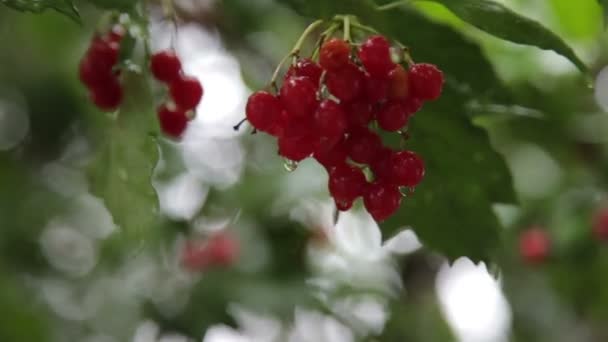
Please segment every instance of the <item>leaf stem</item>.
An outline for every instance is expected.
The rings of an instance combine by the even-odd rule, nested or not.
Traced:
[[[384,5],[378,6],[377,5],[376,10],[380,11],[384,11],[393,9],[410,3],[410,0],[397,0],[399,1],[392,2]]]

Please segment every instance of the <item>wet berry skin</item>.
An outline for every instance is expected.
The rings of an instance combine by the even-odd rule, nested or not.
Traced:
[[[367,72],[374,77],[386,78],[395,65],[391,60],[390,43],[382,36],[378,35],[374,35],[367,38],[362,44],[359,50],[359,57]]]
[[[345,163],[348,156],[348,149],[346,144],[346,140],[343,138],[332,146],[329,146],[325,144],[319,144],[315,150],[313,157],[330,172],[335,166],[337,166]]]
[[[377,114],[376,117],[378,124],[383,130],[388,131],[398,131],[406,125],[408,121],[408,117],[407,108],[399,102],[389,102],[380,109]]]
[[[151,56],[150,63],[150,69],[154,77],[158,80],[162,82],[169,83],[179,78],[182,69],[180,61],[178,57],[174,52],[169,50],[165,50],[156,53]]]
[[[177,139],[181,138],[187,126],[189,120],[184,111],[179,109],[180,108],[170,109],[166,104],[162,104],[157,110],[157,114],[161,130],[164,134],[172,138]]]
[[[280,90],[280,99],[284,107],[291,116],[296,117],[303,117],[312,116],[318,106],[318,102],[316,94],[318,88],[306,77],[296,77],[289,77],[283,84]]]
[[[319,59],[320,66],[329,71],[333,71],[338,70],[342,68],[349,63],[350,55],[350,48],[349,44],[345,41],[337,38],[333,38],[325,42],[324,42],[320,50]]]
[[[358,127],[367,127],[374,117],[374,114],[372,110],[372,105],[364,99],[360,99],[352,102],[347,105],[347,119],[352,130]]]
[[[323,71],[321,67],[315,62],[308,58],[302,58],[297,61],[295,65],[291,66],[286,73],[284,79],[285,80],[293,76],[306,77],[310,80],[313,84],[318,85]]]
[[[204,90],[199,80],[190,76],[181,75],[177,79],[173,80],[170,85],[170,93],[173,100],[177,106],[184,110],[191,110],[196,108],[202,98]]]
[[[397,186],[392,185],[378,180],[369,186],[364,196],[364,205],[367,210],[377,222],[382,222],[395,213],[401,204],[402,196]]]
[[[364,173],[358,168],[345,163],[336,166],[330,171],[328,186],[330,193],[336,202],[348,203],[353,201],[364,193],[367,184]]]
[[[410,67],[409,74],[409,84],[412,94],[418,98],[425,101],[435,100],[439,98],[442,91],[444,80],[443,73],[435,65],[423,63],[415,64]]]
[[[258,91],[251,95],[248,99],[246,107],[246,117],[253,127],[261,131],[268,131],[279,120],[283,109],[281,102],[273,95],[265,91]]]
[[[390,84],[388,79],[382,78],[374,77],[366,73],[365,78],[365,96],[368,102],[371,104],[381,103],[387,99],[389,92],[389,88]]]
[[[315,114],[315,127],[321,139],[321,144],[326,144],[332,146],[343,137],[348,127],[348,122],[344,111],[341,105],[331,100],[323,100],[320,104]]]
[[[351,131],[347,141],[349,149],[349,155],[351,159],[357,163],[368,164],[375,158],[376,154],[382,147],[382,143],[380,137],[375,133],[366,128],[358,128],[358,129]]]
[[[358,98],[362,95],[364,89],[365,75],[356,65],[350,63],[338,70],[331,71],[326,74],[325,82],[331,94],[338,98],[341,103],[348,103]]]
[[[284,134],[278,138],[278,153],[285,158],[294,161],[300,161],[312,155],[317,145],[318,137],[312,132],[308,131],[304,133],[297,135]]]
[[[409,90],[409,77],[408,73],[401,65],[397,65],[394,69],[389,72],[388,79],[388,97],[392,100],[404,100],[408,98]]]
[[[389,161],[389,181],[393,184],[400,186],[404,186],[413,187],[418,185],[424,177],[425,171],[424,161],[414,152],[405,150],[397,152],[391,154]]]

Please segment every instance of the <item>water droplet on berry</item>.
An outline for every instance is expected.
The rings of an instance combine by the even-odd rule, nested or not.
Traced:
[[[298,162],[293,160],[285,159],[284,162],[284,167],[286,171],[291,172],[295,171],[296,170],[298,166]]]

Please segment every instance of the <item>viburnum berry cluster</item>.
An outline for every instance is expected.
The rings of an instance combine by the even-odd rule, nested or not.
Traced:
[[[188,123],[194,116],[194,110],[201,100],[204,92],[203,86],[199,80],[193,77],[184,74],[179,58],[173,51],[165,50],[153,54],[150,61],[150,69],[153,75],[157,80],[166,84],[169,90],[171,101],[164,102],[157,110],[157,114],[162,132],[166,135],[175,138],[180,138],[186,128]]]
[[[188,123],[194,116],[194,111],[201,100],[204,92],[203,86],[199,80],[187,75],[183,72],[180,59],[172,50],[165,50],[152,54],[149,67],[154,78],[166,85],[170,96],[170,101],[166,101],[156,109],[161,130],[165,135],[177,139],[181,137],[186,128]],[[104,111],[116,111],[123,100],[123,88],[120,77],[122,71],[118,68],[121,43],[125,34],[125,27],[116,24],[110,31],[103,35],[95,35],[88,50],[80,62],[79,75],[81,82],[89,89],[92,102],[100,109]]]
[[[324,33],[312,58],[299,58],[299,48],[300,40],[291,54],[292,63],[285,74],[280,88],[276,86],[276,72],[271,83],[275,88],[275,93],[265,90],[257,91],[249,97],[246,108],[246,118],[255,129],[275,136],[278,140],[278,154],[292,162],[298,162],[311,156],[327,169],[329,176],[329,191],[338,209],[344,211],[350,209],[357,198],[362,197],[366,209],[378,221],[384,221],[399,208],[403,196],[400,187],[415,188],[421,181],[426,170],[423,161],[415,152],[407,150],[395,150],[383,144],[379,131],[396,132],[403,134],[412,116],[421,109],[424,102],[439,99],[444,81],[442,72],[433,64],[415,64],[403,49],[395,50],[387,38],[378,34],[368,36],[359,44],[351,42],[349,22],[344,22],[344,40]]]
[[[106,111],[115,111],[120,105],[123,98],[123,88],[120,79],[120,72],[114,68],[118,62],[119,56],[120,44],[124,35],[124,28],[119,25],[115,25],[107,34],[94,36],[88,49],[81,61],[79,67],[79,77],[81,81],[89,90],[92,102],[100,109]]]

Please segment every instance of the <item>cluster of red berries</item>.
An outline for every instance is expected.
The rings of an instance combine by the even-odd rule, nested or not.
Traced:
[[[530,264],[541,264],[547,260],[551,253],[551,239],[549,234],[542,226],[532,226],[521,233],[519,237],[519,252],[524,261]],[[592,223],[591,232],[596,240],[601,241],[608,241],[608,207],[602,207],[595,212],[592,217]]]
[[[166,50],[153,54],[150,61],[150,69],[154,77],[168,86],[170,95],[172,100],[161,105],[157,110],[158,117],[162,132],[168,136],[179,139],[185,130],[194,110],[201,100],[203,95],[203,88],[199,80],[183,73],[180,60],[173,51]],[[88,50],[81,61],[79,68],[79,76],[82,83],[89,89],[92,102],[100,109],[106,111],[114,111],[119,107],[123,99],[123,89],[120,79],[120,70],[116,70],[116,66],[119,61],[120,44],[125,32],[122,26],[116,25],[111,31],[102,36],[98,35],[94,37]]]
[[[227,267],[233,265],[237,260],[239,252],[239,246],[238,242],[232,235],[225,232],[220,232],[214,234],[205,240],[196,240],[188,241],[181,252],[180,261],[183,267],[191,271],[203,271],[212,267]]]
[[[121,103],[123,98],[123,90],[119,76],[119,71],[114,69],[118,62],[119,56],[120,44],[124,34],[124,27],[117,25],[105,35],[98,35],[94,36],[88,49],[81,61],[79,67],[79,77],[81,81],[89,90],[92,102],[100,109],[106,111],[111,111],[116,110]]]
[[[154,77],[159,81],[165,83],[168,87],[170,96],[172,101],[167,102],[161,105],[157,110],[157,114],[162,132],[168,136],[175,138],[180,138],[186,128],[189,121],[193,117],[192,113],[201,100],[203,95],[204,90],[199,80],[183,73],[181,63],[178,57],[173,51],[165,50],[153,54],[150,61],[150,69]]]
[[[285,158],[297,162],[311,156],[326,168],[329,174],[329,191],[335,201],[337,208],[342,211],[350,209],[357,198],[362,196],[367,210],[378,221],[383,221],[394,213],[400,205],[402,197],[399,187],[415,187],[422,179],[425,171],[423,162],[417,154],[411,151],[396,151],[384,146],[380,137],[372,128],[375,122],[380,129],[392,132],[400,131],[406,126],[410,117],[420,109],[424,101],[435,100],[440,96],[444,80],[442,72],[432,64],[411,64],[407,70],[392,60],[391,45],[385,37],[378,35],[369,36],[356,50],[348,41],[336,38],[329,39],[320,46],[318,63],[308,58],[296,59],[286,73],[281,87],[276,96],[263,90],[250,95],[246,109],[247,119],[255,129],[268,133],[278,138],[278,153]],[[363,169],[371,170],[368,176],[374,180],[369,183]]]

